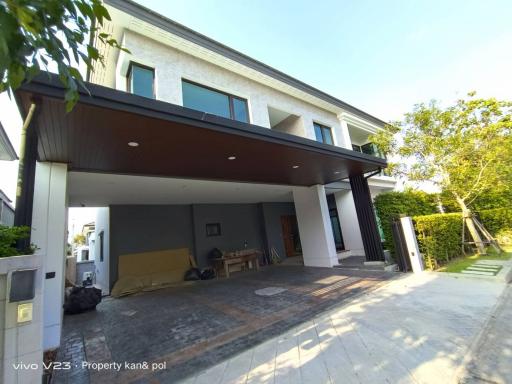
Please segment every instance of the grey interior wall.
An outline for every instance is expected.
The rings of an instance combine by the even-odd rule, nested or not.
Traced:
[[[262,249],[264,245],[262,240],[261,223],[257,204],[201,204],[192,206],[194,220],[195,254],[200,267],[208,266],[208,253],[215,247],[225,251],[230,251],[243,249],[246,240],[249,248],[253,248]],[[208,237],[206,234],[206,224],[211,223],[220,223],[221,227],[221,235]]]
[[[116,205],[110,207],[110,282],[111,288],[117,279],[118,269],[118,259],[121,254],[144,252],[185,247],[189,248],[191,252],[194,252],[191,205]]]
[[[268,253],[271,247],[275,248],[282,259],[286,257],[286,254],[283,240],[281,224],[281,216],[286,215],[295,215],[295,208],[293,203],[262,203],[263,217],[267,243],[266,248]]]

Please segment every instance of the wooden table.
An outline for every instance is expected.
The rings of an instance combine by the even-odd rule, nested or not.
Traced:
[[[252,265],[252,269],[259,270],[259,257],[260,251],[255,250],[253,251],[243,251],[239,254],[234,253],[218,258],[213,259],[215,268],[217,274],[218,276],[218,271],[223,269],[226,277],[230,277],[229,270],[229,265],[243,265],[248,266],[250,261]]]

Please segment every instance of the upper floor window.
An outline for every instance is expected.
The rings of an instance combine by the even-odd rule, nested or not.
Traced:
[[[154,87],[154,70],[155,69],[131,62],[129,66],[127,77],[127,91],[137,95],[146,97],[151,98],[155,98]]]
[[[249,118],[247,100],[200,85],[182,79],[183,106],[189,108],[198,110],[219,116],[243,122],[249,122]]]
[[[334,144],[332,136],[331,128],[317,123],[312,124],[314,125],[315,135],[316,141],[324,143],[333,145]]]

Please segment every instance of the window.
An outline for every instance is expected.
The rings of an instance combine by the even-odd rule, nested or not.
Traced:
[[[327,144],[334,145],[332,135],[331,128],[314,122],[314,126],[316,141],[321,142]]]
[[[127,77],[127,91],[140,96],[151,98],[155,98],[154,89],[154,69],[131,62],[129,66]]]
[[[104,233],[102,230],[99,234],[100,246],[100,262],[103,262],[104,260]]]
[[[225,93],[206,87],[188,81],[182,80],[183,106],[189,108],[194,109],[219,116],[243,122],[249,122],[249,117],[247,104],[247,100]]]
[[[209,223],[211,224],[206,224],[206,236],[210,237],[213,236],[220,236],[221,234],[221,228],[220,223]]]

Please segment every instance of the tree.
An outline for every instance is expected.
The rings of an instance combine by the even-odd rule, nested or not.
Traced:
[[[89,34],[95,34],[103,23],[111,18],[100,0],[0,0],[0,92],[15,90],[25,81],[29,81],[40,72],[41,67],[47,70],[51,62],[56,64],[60,80],[66,88],[65,98],[67,111],[71,110],[79,98],[78,87],[82,86],[86,90],[79,68],[81,62],[91,71],[96,61],[103,63],[103,56],[88,40]],[[98,33],[97,37],[104,44],[124,50],[112,36],[106,33]]]
[[[390,163],[390,170],[396,176],[403,176],[412,181],[429,181],[438,186],[442,191],[451,195],[460,208],[469,231],[480,253],[484,252],[483,243],[473,221],[470,206],[479,196],[492,190],[507,190],[512,183],[512,103],[492,98],[488,99],[476,98],[473,91],[467,98],[458,100],[453,106],[442,108],[436,100],[429,103],[415,105],[412,112],[405,114],[403,121],[389,125],[383,130],[372,137],[374,143],[392,158],[401,158],[400,163]]]
[[[85,245],[86,239],[85,235],[81,234],[76,234],[73,238],[73,244],[76,246]]]

